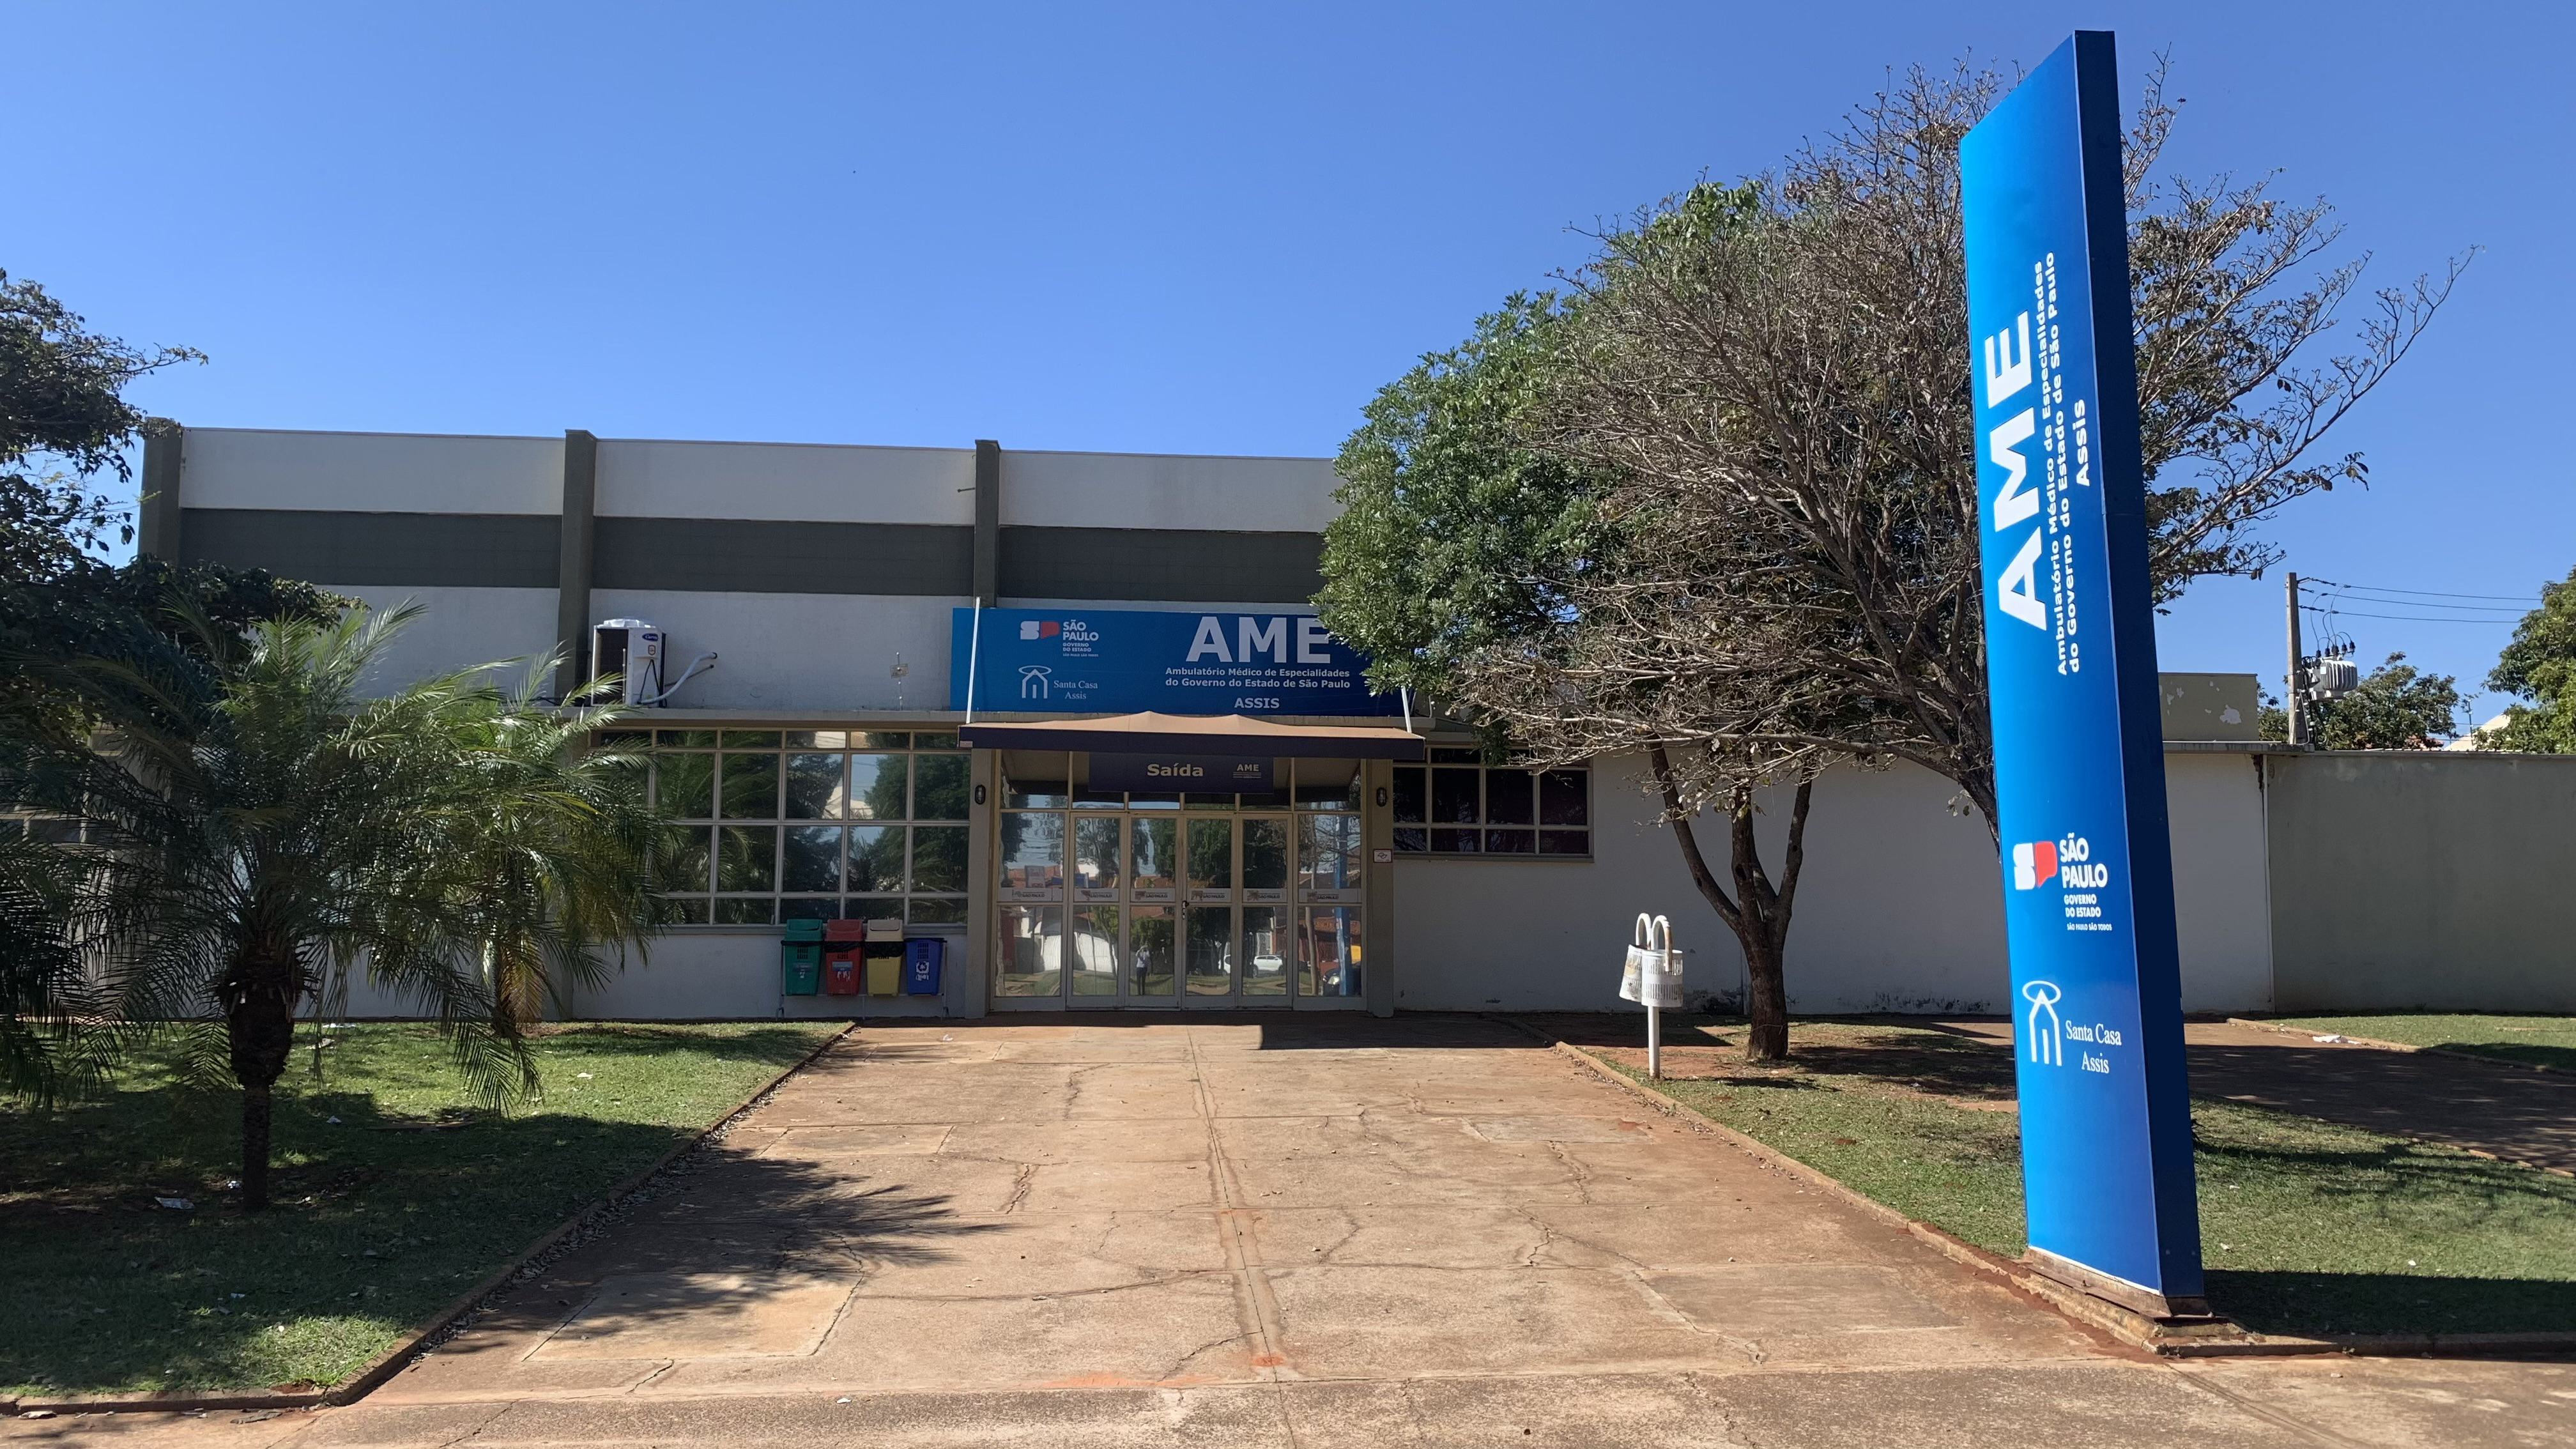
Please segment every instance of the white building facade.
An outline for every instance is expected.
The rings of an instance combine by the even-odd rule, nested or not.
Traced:
[[[426,611],[388,657],[386,685],[470,665],[571,656],[553,684],[580,687],[594,625],[640,619],[667,635],[666,684],[701,653],[719,657],[626,727],[625,742],[653,750],[657,796],[678,822],[662,879],[674,923],[644,958],[564,1008],[589,1018],[686,1019],[1144,1009],[1229,1011],[1614,1009],[1620,949],[1639,910],[1673,917],[1695,994],[1739,991],[1741,957],[1691,883],[1633,758],[1544,773],[1481,766],[1466,738],[1356,686],[1357,661],[1312,620],[1323,529],[1337,510],[1329,460],[653,441],[169,429],[147,439],[142,549],[160,556],[270,569],[385,608],[410,600]],[[1819,783],[1788,961],[1792,1008],[1802,1012],[1992,1012],[2007,994],[2000,884],[1988,832],[1944,780],[1905,767],[1831,772]],[[2263,746],[2253,740],[2251,677],[2169,680],[2167,770],[2187,1010],[2238,1012],[2273,1007]],[[787,937],[862,919],[938,947],[938,986],[871,995],[868,978],[798,980]],[[360,985],[337,1008],[359,1016],[410,1011]],[[1762,827],[1776,869],[1780,819]]]

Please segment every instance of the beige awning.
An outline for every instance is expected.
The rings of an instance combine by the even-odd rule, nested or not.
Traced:
[[[1427,756],[1423,738],[1397,727],[1296,725],[1277,723],[1244,716],[1187,716],[1148,712],[1112,717],[1013,722],[977,722],[960,727],[960,740],[972,748],[1082,751],[1099,753],[1142,754],[1152,753],[1420,760]]]

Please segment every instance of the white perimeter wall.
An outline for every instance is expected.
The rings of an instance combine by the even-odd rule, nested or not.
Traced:
[[[1690,992],[1739,993],[1744,964],[1731,934],[1692,885],[1676,844],[1643,791],[1643,761],[1624,757],[1594,766],[1595,857],[1589,862],[1400,858],[1395,868],[1395,972],[1399,1010],[1633,1010],[1616,998],[1621,948],[1639,910],[1669,915],[1688,956]],[[1791,1010],[1803,1013],[1998,1012],[2009,993],[1995,852],[1978,817],[1948,812],[1954,785],[1915,767],[1878,772],[1835,770],[1817,784],[1786,966]],[[2167,754],[2168,800],[2173,816],[2185,1010],[2266,1010],[2271,996],[2261,799],[2249,757],[2237,754]],[[1769,802],[1759,828],[1766,864],[1776,875],[1786,831],[1786,796]],[[1714,869],[1726,870],[1723,824],[1704,819],[1697,833]]]

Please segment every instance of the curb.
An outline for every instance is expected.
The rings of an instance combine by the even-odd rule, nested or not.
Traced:
[[[2069,1288],[2014,1261],[1974,1245],[1930,1223],[1912,1219],[1811,1166],[1790,1157],[1625,1074],[1587,1050],[1518,1020],[1500,1017],[1667,1116],[1682,1119],[1777,1170],[1917,1239],[1956,1263],[2000,1279],[2073,1320],[2164,1358],[2272,1357],[2327,1354],[2413,1356],[2576,1350],[2576,1333],[2514,1333],[2299,1336],[2259,1334],[2221,1318],[2206,1324],[2172,1325]]]
[[[2424,1046],[2336,1033],[2345,1044],[2405,1053],[2437,1054],[2451,1059],[2477,1062],[2489,1066],[2540,1072],[2555,1075],[2568,1075],[2565,1069],[2540,1063],[2525,1062],[2440,1046]],[[2319,1034],[2310,1029],[2287,1025],[2279,1022],[2229,1016],[2226,1024],[2258,1029],[2282,1035],[2313,1038]]]
[[[855,1019],[821,1039],[809,1052],[762,1083],[705,1127],[683,1138],[645,1167],[614,1184],[515,1255],[410,1334],[374,1357],[343,1383],[327,1389],[276,1391],[212,1390],[0,1400],[0,1418],[38,1411],[50,1414],[295,1409],[345,1406],[363,1397],[398,1372],[413,1355],[506,1286],[520,1270],[606,1212],[745,1114],[752,1106],[856,1029]]]

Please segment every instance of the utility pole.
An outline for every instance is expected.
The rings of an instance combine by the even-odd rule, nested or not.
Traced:
[[[2290,745],[2307,744],[2305,697],[2302,676],[2302,639],[2299,578],[2294,572],[2287,575],[2287,634],[2288,668],[2286,694],[2287,734]]]

